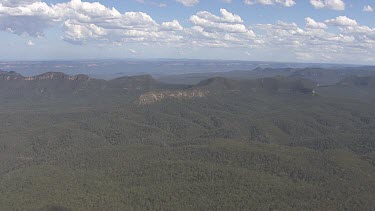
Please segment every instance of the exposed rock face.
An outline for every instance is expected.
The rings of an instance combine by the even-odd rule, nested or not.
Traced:
[[[206,97],[209,93],[209,91],[197,90],[188,90],[186,91],[173,91],[153,92],[149,92],[142,95],[138,98],[138,104],[141,105],[147,105],[151,104],[167,99],[186,99],[199,98]]]
[[[91,79],[89,77],[89,76],[81,74],[73,76],[70,76],[60,72],[48,72],[40,75],[29,77],[25,77],[17,73],[13,72],[0,71],[0,79],[5,80],[11,81],[12,80],[23,80],[27,81],[40,80],[53,80],[57,79],[62,80],[68,80],[75,81],[73,80],[83,81]]]
[[[21,75],[15,72],[11,71],[10,72],[4,71],[0,71],[0,80],[16,80],[25,78]]]
[[[78,80],[82,81],[87,80],[90,78],[86,75],[80,75],[70,76],[63,73],[57,72],[49,72],[36,76],[30,77],[26,77],[23,79],[28,81],[37,80],[52,80],[56,79],[65,80]]]
[[[70,75],[69,80],[72,80],[85,81],[90,79],[91,78],[87,75],[81,74],[77,74],[79,75],[71,76]]]

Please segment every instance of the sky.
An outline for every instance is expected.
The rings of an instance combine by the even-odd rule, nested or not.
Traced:
[[[104,0],[96,1],[74,0],[0,0],[0,60],[66,60],[97,59],[121,59],[132,58],[139,59],[162,58],[172,58],[265,61],[288,62],[308,62],[358,64],[375,64],[375,0]]]

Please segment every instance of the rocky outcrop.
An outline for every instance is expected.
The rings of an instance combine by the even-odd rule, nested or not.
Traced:
[[[81,74],[80,75],[70,76],[60,72],[49,72],[39,75],[30,77],[26,77],[23,79],[28,81],[37,80],[72,80],[70,81],[77,80],[83,81],[85,80],[89,80],[89,76]]]
[[[199,98],[206,97],[209,93],[209,91],[199,90],[185,90],[183,91],[173,91],[153,92],[149,92],[141,95],[138,99],[138,104],[141,105],[147,105],[151,104],[167,99],[186,99]]]
[[[0,80],[15,80],[22,79],[25,78],[21,75],[13,71],[1,71],[0,69]]]
[[[62,80],[81,81],[85,81],[90,79],[89,76],[82,74],[71,76],[68,75],[60,72],[48,72],[40,75],[28,77],[25,77],[17,73],[13,72],[0,71],[0,79],[9,81],[14,80],[23,80],[27,81],[42,80]]]

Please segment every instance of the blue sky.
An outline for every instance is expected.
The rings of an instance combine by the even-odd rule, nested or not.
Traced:
[[[0,0],[0,60],[34,60],[79,59],[136,58],[142,59],[155,58],[233,59],[267,61],[375,64],[375,0],[223,0],[103,0],[98,2],[78,0],[65,1],[15,0]]]

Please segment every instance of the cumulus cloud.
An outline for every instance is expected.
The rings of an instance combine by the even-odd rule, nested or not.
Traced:
[[[19,4],[17,7],[13,1],[12,6],[5,6],[0,3],[0,30],[2,30],[18,34],[27,34],[33,36],[42,36],[45,29],[49,27],[62,24],[64,32],[63,39],[74,44],[82,44],[91,41],[112,42],[116,43],[123,42],[169,42],[181,40],[181,36],[176,34],[174,31],[182,30],[182,26],[175,20],[171,22],[165,22],[161,24],[156,23],[148,14],[141,12],[130,12],[120,13],[114,8],[109,8],[97,2],[92,3],[79,0],[71,0],[70,2],[55,4],[57,5],[48,5],[43,2],[34,2],[30,4]]]
[[[338,26],[342,34],[354,37],[356,41],[356,46],[361,46],[363,49],[370,50],[374,51],[375,43],[375,28],[372,28],[367,26],[356,24],[358,25],[350,25]]]
[[[328,26],[324,23],[315,21],[315,20],[309,17],[305,18],[305,23],[307,28],[318,29],[326,29],[327,27]]]
[[[64,25],[65,33],[63,38],[64,40],[72,43],[81,44],[90,39],[95,40],[105,39],[104,36],[107,35],[107,31],[103,28],[99,27],[94,24],[90,23],[91,24],[82,24],[76,21],[69,20],[64,22]]]
[[[358,25],[331,25],[339,28],[340,33],[334,33],[326,31],[324,28],[310,27],[303,29],[296,24],[279,21],[274,24],[257,24],[256,28],[262,32],[257,33],[257,37],[264,41],[262,49],[272,49],[271,52],[280,52],[280,55],[290,53],[294,54],[297,59],[308,61],[336,61],[357,62],[359,58],[354,58],[352,54],[360,54],[361,56],[360,60],[370,60],[375,54],[374,45],[375,47],[375,29]]]
[[[179,31],[183,30],[183,28],[180,24],[178,20],[174,20],[171,22],[164,22],[161,24],[161,28],[162,30],[171,31]]]
[[[243,33],[247,32],[247,31],[246,27],[242,24],[243,20],[238,16],[231,13],[224,9],[220,10],[222,16],[220,17],[206,11],[201,11],[197,13],[197,14],[190,17],[190,20],[194,25],[199,26],[210,32],[220,31],[238,33]]]
[[[357,21],[353,19],[351,19],[345,16],[340,16],[338,17],[337,17],[333,19],[326,20],[325,23],[332,25],[341,26],[353,26],[358,25]]]
[[[277,23],[275,24],[257,24],[257,28],[263,31],[262,39],[263,39],[265,44],[270,45],[277,45],[281,46],[294,45],[300,45],[299,37],[304,33],[304,30],[298,27],[296,23],[289,23],[281,21],[277,21]]]
[[[370,5],[366,5],[365,7],[364,5],[363,11],[366,12],[373,12],[374,11],[372,7]]]
[[[61,39],[73,44],[100,44],[127,45],[132,46],[129,52],[137,56],[139,51],[132,43],[148,45],[155,45],[169,47],[211,47],[240,49],[239,52],[251,52],[251,55],[256,55],[259,49],[269,52],[277,52],[281,56],[292,54],[297,58],[307,60],[341,59],[341,61],[350,61],[352,54],[357,52],[365,58],[375,58],[375,28],[362,25],[355,20],[344,16],[340,16],[319,22],[310,17],[305,17],[305,25],[299,26],[298,24],[281,21],[271,24],[262,24],[246,25],[240,16],[225,9],[220,9],[219,14],[212,13],[208,11],[198,11],[188,19],[192,25],[188,27],[182,26],[178,19],[159,23],[146,13],[140,12],[120,12],[114,8],[110,8],[98,2],[83,2],[79,0],[72,0],[68,2],[51,5],[44,2],[33,0],[0,0],[0,30],[25,36],[42,36],[47,27],[60,27],[62,31]],[[287,6],[282,3],[288,1],[264,0],[251,1],[251,2],[272,5]],[[325,5],[330,5],[331,1],[318,1]],[[32,46],[32,41],[24,44]]]
[[[190,28],[186,29],[180,24],[178,20],[173,20],[169,22],[158,23],[151,18],[148,14],[141,12],[129,12],[121,13],[114,8],[109,8],[97,2],[83,2],[80,0],[71,0],[70,2],[60,3],[53,5],[48,5],[42,2],[34,2],[30,4],[23,4],[13,7],[0,6],[0,15],[5,18],[0,19],[0,29],[9,32],[19,34],[27,34],[31,36],[43,36],[43,31],[49,27],[62,25],[63,33],[62,37],[65,41],[75,44],[98,43],[112,43],[116,44],[123,43],[141,42],[144,43],[148,42],[153,44],[162,43],[169,44],[174,46],[187,45],[194,43],[198,43],[208,46],[229,46],[234,43],[239,44],[245,43],[255,37],[255,33],[249,28],[244,25],[241,17],[224,9],[220,9],[220,16],[218,16],[206,11],[201,11],[190,17],[190,21],[194,25]]]
[[[61,18],[64,22],[64,27],[65,31],[64,40],[74,43],[83,43],[89,40],[98,40],[112,42],[136,42],[140,41],[145,42],[165,42],[173,40],[180,40],[179,36],[172,32],[168,33],[163,31],[168,28],[171,32],[173,28],[180,27],[178,23],[174,22],[168,23],[167,22],[161,25],[155,22],[148,14],[141,12],[130,12],[120,13],[114,8],[108,8],[101,4],[96,2],[95,3],[83,2],[79,0],[73,0],[69,2],[55,5],[53,9],[64,14]]]
[[[269,5],[274,5],[278,4],[286,7],[290,7],[295,5],[296,4],[295,0],[244,0],[244,3],[250,5],[256,4]]]
[[[194,15],[190,17],[190,21],[194,26],[186,30],[187,34],[192,41],[196,44],[203,45],[217,46],[240,45],[246,45],[250,43],[256,35],[252,30],[244,25],[241,17],[237,15],[227,11],[226,9],[221,9],[220,12],[221,16],[218,16],[206,11],[201,11]]]
[[[0,3],[0,30],[11,32],[17,34],[21,34],[26,33],[32,36],[42,36],[45,28],[50,26],[59,21],[61,15],[57,12],[51,7],[44,2],[26,1],[6,1]]]
[[[346,34],[360,34],[364,35],[369,38],[375,41],[375,28],[371,28],[367,26],[364,26],[359,25],[355,26],[347,26],[343,28],[341,28],[341,31]]]
[[[310,0],[310,4],[317,9],[321,9],[323,8],[335,10],[345,10],[345,5],[344,1],[340,0]]]
[[[175,0],[178,2],[182,4],[187,7],[191,7],[194,6],[199,3],[199,0]]]
[[[8,7],[14,7],[22,5],[26,5],[31,4],[37,2],[41,2],[38,0],[1,0],[0,3],[5,6]]]

